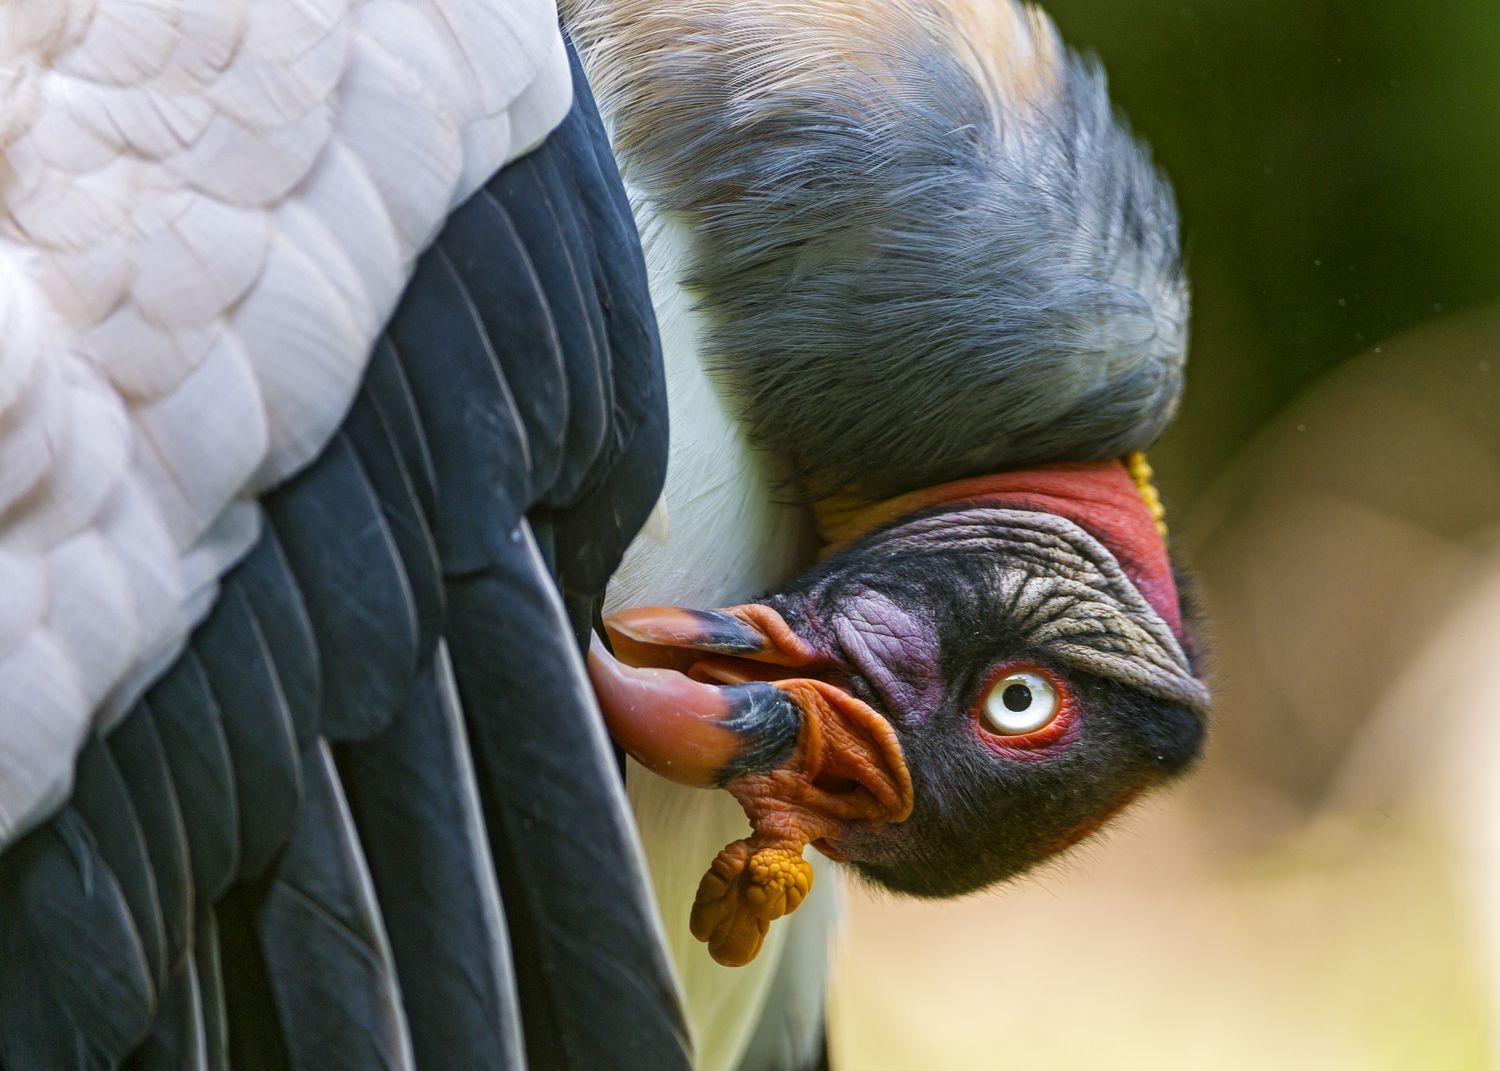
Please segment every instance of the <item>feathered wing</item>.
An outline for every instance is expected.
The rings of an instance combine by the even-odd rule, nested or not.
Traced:
[[[355,394],[374,336],[391,313],[413,262],[451,211],[498,168],[538,142],[562,117],[571,102],[567,63],[550,0],[430,0],[414,4],[353,0],[22,0],[0,12],[4,104],[0,130],[0,590],[0,845],[37,821],[66,795],[73,758],[95,724],[109,725],[178,651],[187,632],[212,603],[215,579],[256,540],[255,495],[306,465],[332,436]]]
[[[7,217],[5,315],[31,333],[5,335],[3,451],[40,434],[46,463],[0,514],[0,557],[33,599],[5,600],[0,784],[13,838],[0,855],[0,1068],[687,1067],[686,1039],[616,767],[578,653],[608,575],[660,492],[666,433],[658,343],[631,214],[580,71],[572,111],[568,61],[551,12],[527,5],[306,3],[173,7],[181,54],[147,50],[155,4],[52,15],[49,4],[11,10],[34,64],[109,30],[99,54],[133,67],[90,77],[171,70],[170,85],[201,73],[199,93],[242,101],[207,75],[266,50],[264,69],[238,73],[265,107],[316,95],[292,73],[301,59],[321,71],[323,98],[294,121],[325,129],[326,143],[293,179],[266,144],[223,143],[195,181],[225,190],[168,189],[162,203],[256,216],[262,258],[193,332],[152,329],[141,343],[173,356],[207,338],[176,370],[116,336],[94,348],[50,288],[69,264],[96,328],[120,309],[147,321],[140,280],[173,264],[186,294],[161,307],[198,310],[194,281],[249,253],[216,228],[175,262],[129,221],[85,233],[58,253]],[[246,206],[233,201],[262,165],[284,177],[280,200]],[[165,378],[143,402],[110,376],[113,357]],[[329,134],[363,100],[371,157]],[[103,598],[55,606],[64,564]],[[310,38],[345,57],[336,78],[294,36],[307,25]],[[240,36],[207,56],[210,31],[237,19]],[[20,131],[13,148],[62,105],[51,98]],[[169,121],[169,104],[149,96],[137,114]],[[176,175],[165,158],[131,165],[145,175]],[[127,249],[89,276],[118,232]],[[50,805],[74,769],[77,782],[60,810]],[[7,191],[24,188],[20,149]],[[98,439],[78,399],[97,404]]]

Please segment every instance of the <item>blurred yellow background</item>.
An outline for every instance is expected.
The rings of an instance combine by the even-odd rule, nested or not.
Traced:
[[[1193,564],[1213,626],[1217,705],[1201,770],[1045,872],[970,902],[916,905],[855,888],[837,964],[830,1039],[836,1069],[1005,1069],[1481,1069],[1500,1061],[1500,300],[1500,3],[1145,3],[1119,5],[1073,0],[1048,6],[1070,42],[1101,54],[1119,101],[1173,179],[1183,208],[1196,304],[1188,393],[1181,420],[1153,454],[1181,556]]]

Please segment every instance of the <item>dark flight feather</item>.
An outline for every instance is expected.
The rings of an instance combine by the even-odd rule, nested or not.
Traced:
[[[203,1009],[195,969],[189,959],[159,990],[156,1015],[149,1036],[122,1064],[123,1071],[207,1071],[207,1055],[205,1050]]]
[[[80,766],[75,803],[0,856],[0,1067],[238,1068],[256,1070],[432,1067],[687,1068],[688,1044],[611,747],[580,668],[582,637],[608,577],[661,491],[666,439],[664,388],[643,257],[601,124],[575,62],[576,105],[562,127],[456,210],[415,271],[341,431],[312,466],[262,499],[266,520],[254,550],[221,581],[220,600],[179,659]]]
[[[150,717],[127,718],[109,738],[108,745],[118,770],[131,772],[125,783],[148,851],[162,917],[167,974],[179,970],[191,949],[191,925],[194,893],[190,875],[186,830],[165,755]]]
[[[196,651],[205,665],[213,667],[212,687],[235,774],[241,851],[237,875],[243,880],[259,876],[291,833],[302,794],[297,744],[290,714],[260,628],[237,586],[222,591],[206,626],[198,632]]]
[[[324,671],[321,727],[331,739],[355,738],[380,732],[403,699],[417,668],[417,619],[404,567],[371,485],[344,431],[339,432],[316,463],[266,499],[266,511],[302,593]],[[348,666],[361,666],[361,672],[348,672]]]
[[[418,1066],[483,1070],[525,1067],[510,947],[466,737],[444,653],[420,677],[408,703],[383,733],[343,752],[339,768],[363,842],[397,966]]]
[[[291,1068],[309,1071],[404,1071],[415,1066],[389,946],[355,828],[340,790],[332,758],[324,746],[305,752],[303,764],[304,801],[292,839],[257,911],[256,925]]]
[[[211,904],[225,889],[238,868],[240,824],[231,755],[218,710],[197,655],[190,649],[129,715],[151,717],[168,763],[185,824],[193,884],[198,904]]]
[[[22,972],[0,987],[0,1049],[6,1068],[107,1067],[123,1059],[147,1034],[156,1002],[150,967],[126,899],[83,818],[71,807],[25,837],[0,858],[0,946],[7,954],[0,968]]]
[[[143,833],[119,770],[102,740],[96,738],[84,747],[77,764],[78,784],[71,804],[87,826],[101,858],[120,888],[142,947],[154,987],[161,985],[166,973],[166,943],[154,872]]]
[[[225,580],[221,588],[225,594],[234,589],[242,594],[256,625],[292,723],[299,753],[316,741],[320,731],[323,685],[318,650],[306,605],[274,529],[267,526],[255,548]]]

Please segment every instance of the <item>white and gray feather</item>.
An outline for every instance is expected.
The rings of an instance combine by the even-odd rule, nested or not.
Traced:
[[[630,180],[650,194],[659,212],[684,216],[699,239],[686,280],[710,316],[707,363],[726,380],[760,444],[795,459],[813,495],[848,489],[884,495],[943,480],[1052,461],[1096,459],[1150,446],[1173,416],[1182,386],[1188,298],[1180,267],[1177,214],[1169,187],[1110,105],[1098,64],[1065,50],[1045,16],[1007,0],[888,0],[821,4],[700,2],[652,6],[635,0],[576,0],[574,21]]]
[[[93,729],[106,727],[173,657],[213,599],[218,579],[253,544],[260,519],[254,496],[300,469],[321,451],[354,399],[375,336],[396,303],[413,262],[453,208],[503,164],[538,144],[570,108],[572,84],[552,0],[18,0],[0,7],[0,848],[67,797],[76,752]]]

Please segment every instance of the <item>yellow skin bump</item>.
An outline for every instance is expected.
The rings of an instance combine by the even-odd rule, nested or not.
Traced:
[[[706,942],[713,959],[726,966],[741,966],[753,960],[759,951],[771,922],[793,912],[810,893],[814,872],[798,848],[779,846],[752,848],[750,841],[740,840],[729,845],[719,853],[701,881],[690,919],[690,930],[698,940]]]
[[[1158,490],[1154,484],[1154,471],[1143,451],[1137,451],[1125,456],[1124,462],[1141,496],[1152,516],[1158,531],[1164,539],[1168,536],[1168,529],[1165,518],[1166,511]]]
[[[746,776],[726,786],[745,810],[753,830],[752,836],[732,843],[719,852],[700,883],[690,917],[691,933],[708,944],[711,957],[725,966],[741,966],[756,958],[771,922],[796,910],[811,890],[814,872],[802,854],[808,844],[839,837],[852,820],[874,826],[906,820],[913,806],[913,786],[894,731],[880,714],[833,685],[808,678],[778,682],[794,698],[805,717],[793,757],[780,769]],[[815,784],[820,774],[859,784],[859,791],[832,794]]]
[[[752,855],[745,871],[750,881],[744,892],[744,899],[749,909],[759,918],[771,919],[778,918],[796,909],[810,890],[813,875],[810,865],[799,852],[784,847],[758,850]]]

